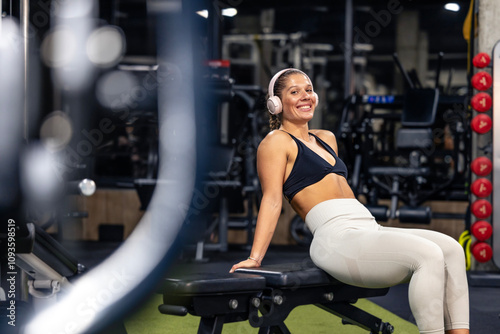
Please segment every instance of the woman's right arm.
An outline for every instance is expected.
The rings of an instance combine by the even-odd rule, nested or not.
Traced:
[[[286,141],[287,138],[278,133],[271,133],[260,143],[257,153],[257,168],[263,194],[258,215],[253,244],[249,259],[236,264],[231,268],[230,272],[234,272],[237,268],[244,268],[259,267],[264,257],[273,236],[282,208],[282,193],[283,181],[287,162]]]

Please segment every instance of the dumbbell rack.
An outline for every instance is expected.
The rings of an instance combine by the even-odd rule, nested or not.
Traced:
[[[495,196],[495,189],[500,195],[500,137],[495,137],[495,133],[500,134],[500,117],[494,117],[495,111],[500,111],[500,63],[495,68],[495,60],[500,58],[500,42],[493,48],[492,57],[485,53],[478,53],[473,60],[473,65],[477,69],[471,81],[475,94],[471,99],[471,107],[473,111],[471,127],[475,133],[471,144],[477,146],[476,155],[471,164],[471,224],[470,229],[472,234],[471,241],[467,243],[466,251],[471,253],[475,261],[473,268],[469,273],[469,284],[473,286],[500,286],[500,218],[495,217],[495,210],[500,207],[500,196]],[[493,58],[492,66],[489,64]],[[491,74],[487,71],[491,68]]]

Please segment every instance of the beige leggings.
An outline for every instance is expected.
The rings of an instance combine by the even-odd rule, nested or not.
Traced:
[[[315,264],[340,281],[352,285],[371,288],[388,287],[403,283],[409,282],[409,303],[420,333],[442,333],[446,330],[464,328],[469,328],[469,311],[468,286],[465,268],[465,259],[463,249],[456,240],[442,233],[421,229],[381,227],[368,210],[357,199],[334,199],[317,204],[306,216],[306,223],[314,236],[310,250],[311,258]]]

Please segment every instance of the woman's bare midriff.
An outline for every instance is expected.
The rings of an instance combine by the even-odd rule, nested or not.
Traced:
[[[353,193],[345,178],[332,172],[324,177],[321,181],[307,187],[302,190],[294,196],[291,202],[292,207],[303,220],[308,212],[316,205],[327,200],[342,198],[355,198]]]

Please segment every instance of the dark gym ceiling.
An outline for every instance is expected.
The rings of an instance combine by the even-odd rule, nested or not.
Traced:
[[[371,13],[386,10],[391,5],[399,11],[419,11],[420,29],[427,32],[429,37],[429,53],[436,53],[442,51],[446,53],[466,52],[466,44],[462,36],[462,27],[470,4],[469,0],[452,1],[460,5],[460,10],[456,12],[451,12],[444,9],[444,4],[451,1],[434,0],[352,0],[353,8],[353,27],[358,27],[362,32],[367,23],[376,20]],[[283,32],[288,33],[300,31],[307,32],[311,41],[328,42],[335,44],[343,41],[345,29],[345,1],[312,0],[308,1],[292,1],[238,0],[242,3],[237,7],[240,17],[248,15],[258,15],[265,8],[275,8],[275,32]],[[374,44],[374,54],[393,52],[394,44],[396,15],[392,15],[389,24],[383,28],[376,38],[371,38],[369,42]],[[233,20],[237,23],[237,16]]]
[[[300,31],[306,33],[308,42],[316,42],[327,43],[337,46],[344,41],[345,23],[345,1],[319,0],[298,1],[294,0],[212,0],[196,0],[193,6],[200,9],[209,8],[215,4],[236,8],[239,12],[234,18],[224,17],[223,29],[224,33],[258,33],[262,32],[259,26],[261,11],[267,9],[275,9],[273,33],[292,33]],[[390,6],[406,11],[410,10],[419,12],[420,29],[428,33],[429,41],[429,54],[435,54],[441,51],[447,54],[464,54],[467,50],[465,41],[462,36],[462,28],[471,0],[453,0],[461,6],[459,12],[451,12],[444,9],[444,4],[451,1],[437,0],[352,0],[353,8],[353,26],[363,30],[367,23],[374,20],[373,12],[385,10]],[[100,1],[101,17],[109,22],[119,25],[126,31],[129,53],[134,54],[148,53],[149,48],[144,45],[146,35],[152,35],[151,20],[147,20],[147,5],[145,0],[113,0],[115,1]],[[371,38],[369,42],[374,45],[373,54],[389,54],[394,52],[396,14],[392,16],[388,25],[383,28],[376,38]],[[200,17],[200,22],[204,20]]]

